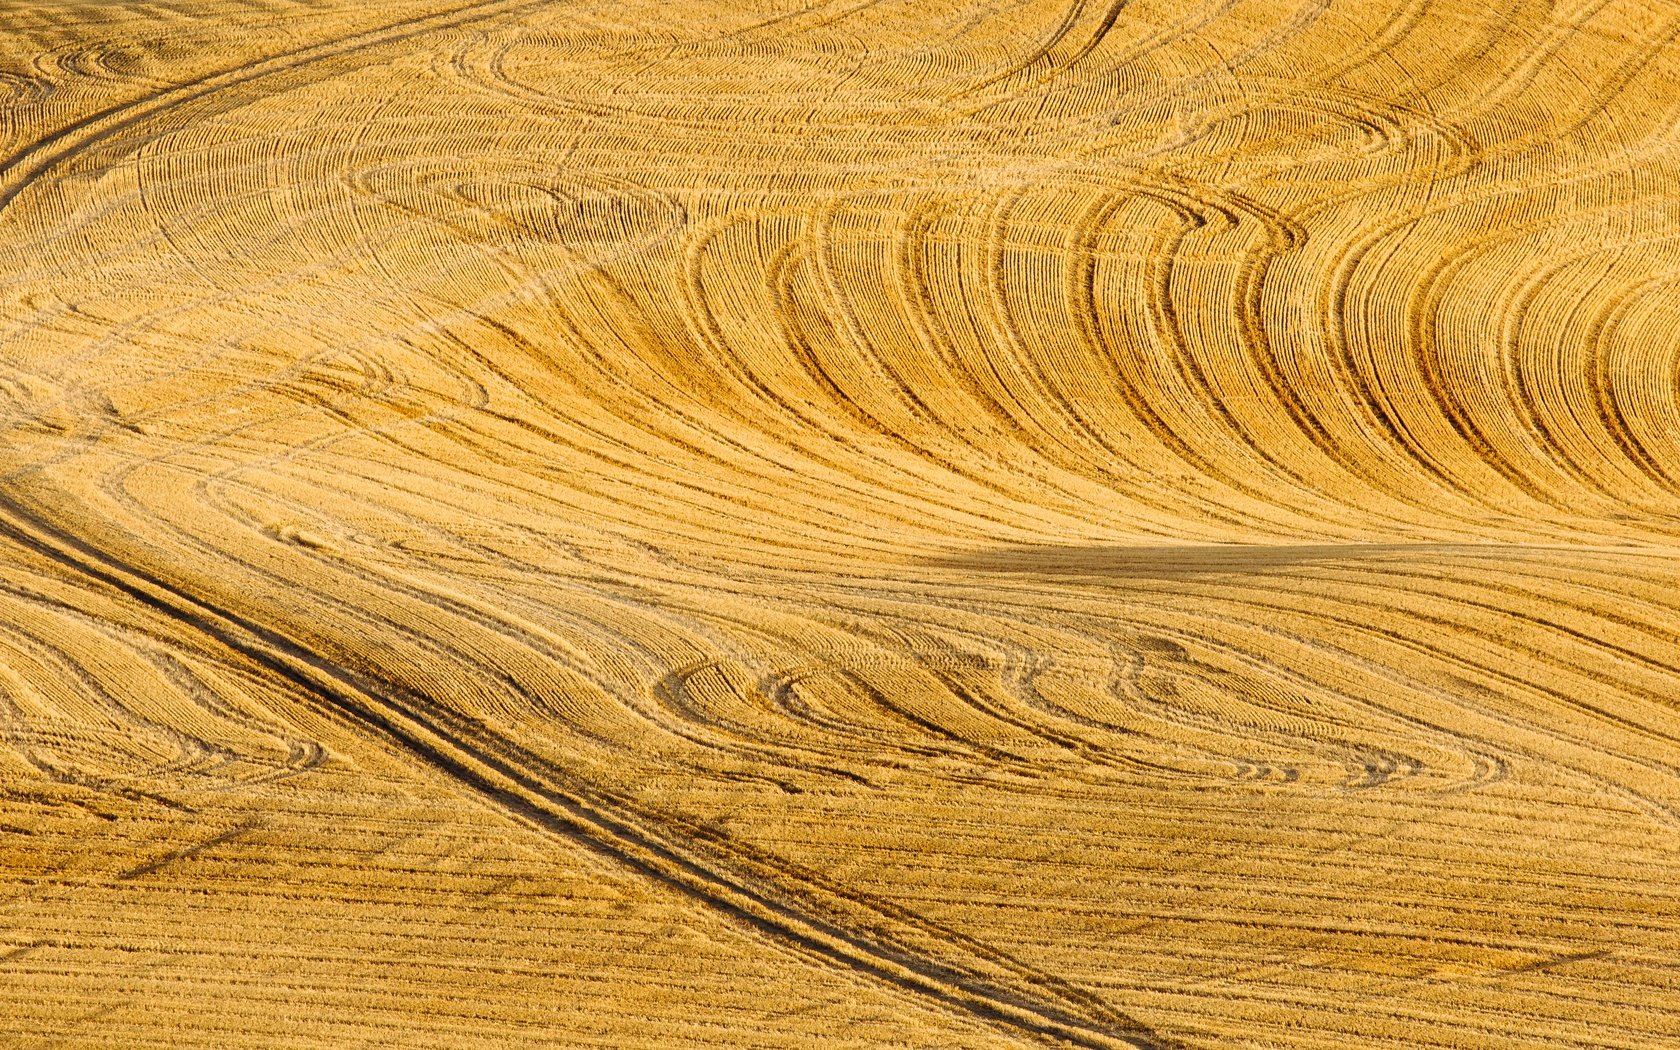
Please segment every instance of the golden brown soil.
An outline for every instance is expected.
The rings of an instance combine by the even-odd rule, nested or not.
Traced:
[[[1680,11],[1674,0],[1056,0],[626,0],[608,3],[296,0],[12,1],[0,13],[0,1046],[26,1048],[538,1047],[1655,1048],[1680,1046]]]

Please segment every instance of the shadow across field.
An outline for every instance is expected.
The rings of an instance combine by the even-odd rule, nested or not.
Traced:
[[[979,573],[1109,580],[1185,580],[1212,576],[1280,574],[1305,568],[1358,565],[1367,569],[1384,562],[1414,566],[1452,559],[1518,558],[1535,553],[1532,549],[1508,544],[1378,543],[1346,543],[1342,544],[1201,544],[1158,546],[1062,545],[1030,545],[999,547],[925,559],[923,564],[944,569]]]

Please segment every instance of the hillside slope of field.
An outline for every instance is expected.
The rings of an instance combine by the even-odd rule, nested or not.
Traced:
[[[163,0],[123,3],[14,2],[0,23],[0,1039],[21,1048],[1080,1047],[1089,1050],[1662,1048],[1680,1041],[1680,7],[1666,0],[660,0]]]

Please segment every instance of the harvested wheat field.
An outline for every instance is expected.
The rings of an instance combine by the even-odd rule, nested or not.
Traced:
[[[1680,1047],[1680,4],[1672,0],[547,0],[13,0],[0,13],[0,1038],[4,1048],[1085,1048],[1091,1050]]]

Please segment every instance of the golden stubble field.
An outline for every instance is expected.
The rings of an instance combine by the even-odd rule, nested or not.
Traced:
[[[1680,1046],[1680,11],[1672,0],[1194,0],[347,3],[343,0],[13,1],[0,16],[0,1046],[23,1048],[581,1047],[1652,1048]]]

